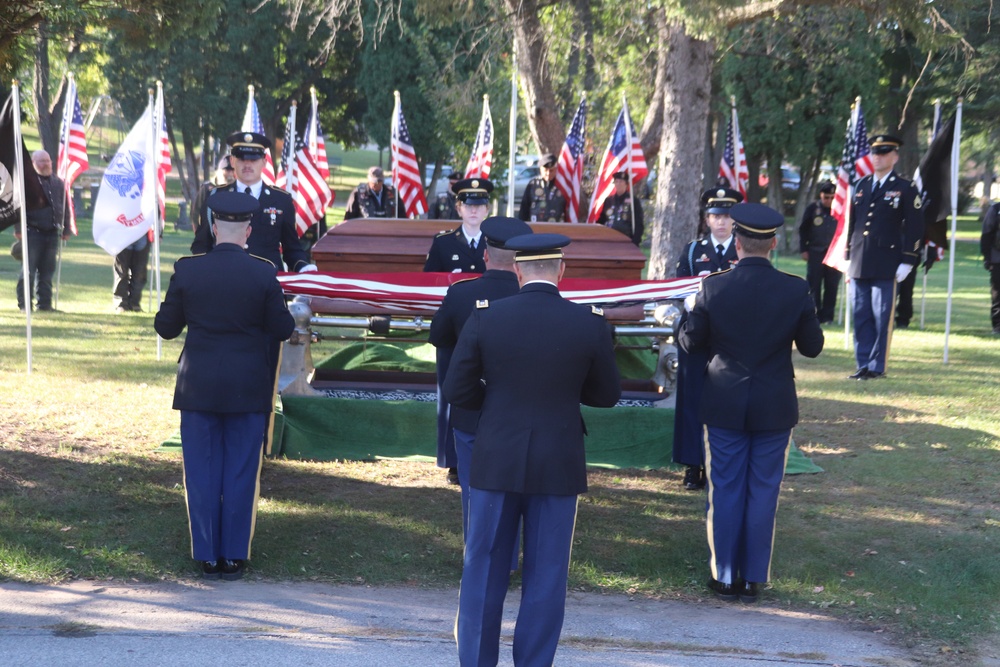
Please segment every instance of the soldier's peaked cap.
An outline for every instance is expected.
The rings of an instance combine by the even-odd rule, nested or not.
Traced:
[[[735,205],[730,209],[729,214],[733,220],[735,232],[746,237],[764,239],[774,237],[776,233],[784,224],[784,217],[778,212],[762,204],[754,203],[740,203]]]
[[[720,214],[728,214],[731,207],[738,203],[742,202],[744,198],[738,191],[724,187],[716,187],[706,190],[703,194],[701,200],[707,213]]]
[[[243,222],[250,221],[259,204],[258,200],[249,194],[224,190],[220,190],[211,195],[206,204],[212,210],[214,221]]]
[[[234,133],[228,136],[226,142],[231,148],[231,154],[240,159],[252,159],[263,158],[266,150],[272,146],[271,142],[265,135],[252,132],[241,132]]]
[[[529,235],[533,233],[532,228],[524,221],[514,218],[498,216],[492,216],[483,221],[481,229],[486,238],[487,246],[502,249],[508,249],[506,245],[507,241],[518,236]]]
[[[898,149],[903,144],[902,140],[895,136],[887,134],[880,134],[870,137],[869,144],[872,152],[876,154],[886,154]]]
[[[485,205],[489,204],[489,194],[493,191],[494,186],[489,180],[481,178],[471,178],[458,181],[451,186],[452,190],[456,195],[458,200],[469,205]]]
[[[544,233],[517,236],[506,241],[506,248],[516,251],[515,261],[520,262],[550,259],[562,259],[563,255],[562,248],[570,244],[571,239],[563,234]]]

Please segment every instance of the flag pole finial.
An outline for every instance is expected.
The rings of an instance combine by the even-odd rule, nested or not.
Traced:
[[[154,91],[152,87],[151,87],[147,89],[148,95],[152,96],[154,93]]]
[[[290,103],[293,108],[296,108],[298,103],[297,102],[296,100],[292,100],[291,103]]]
[[[484,102],[488,102],[489,98],[489,96],[488,94],[484,94],[483,97]]]
[[[255,90],[255,86],[253,84],[249,84],[251,85],[248,85],[248,90],[251,96],[253,95]]]
[[[735,107],[735,95],[731,95],[730,98],[730,102],[732,107]]]
[[[398,90],[394,90],[394,97],[398,100],[400,96],[400,94]]]

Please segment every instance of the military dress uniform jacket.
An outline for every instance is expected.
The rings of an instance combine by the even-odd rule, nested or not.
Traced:
[[[806,357],[817,357],[823,348],[824,338],[807,283],[802,278],[778,271],[763,257],[745,257],[734,269],[705,277],[693,308],[679,333],[679,343],[689,352],[707,350],[710,356],[701,399],[700,417],[707,426],[744,431],[791,429],[799,419],[791,351],[792,342]]]
[[[441,351],[446,351],[444,372],[439,374],[442,378],[447,376],[447,366],[462,329],[473,311],[479,308],[485,308],[499,300],[518,293],[519,285],[516,276],[512,271],[488,270],[480,277],[455,283],[449,288],[441,305],[433,317],[429,333],[429,342]],[[453,427],[471,433],[475,432],[479,417],[479,411],[452,406],[450,422]]]
[[[739,261],[735,246],[735,239],[731,240],[721,260],[710,235],[704,238],[690,242],[684,249],[677,263],[675,275],[679,278],[684,277],[704,276],[734,267]]]
[[[830,208],[824,207],[818,202],[813,202],[805,209],[799,228],[800,253],[811,252],[818,253],[827,251],[834,237],[838,224],[836,219],[832,216]]]
[[[565,222],[566,200],[562,193],[556,185],[555,180],[549,182],[539,176],[530,180],[523,193],[519,210],[519,219],[528,222]]]
[[[641,242],[644,232],[643,206],[637,197],[634,201],[635,221],[634,229],[632,223],[632,214],[633,204],[629,191],[621,195],[612,195],[606,199],[597,220],[598,224],[608,226],[630,237],[632,243],[638,246]]]
[[[428,219],[453,220],[457,220],[461,219],[456,206],[456,198],[453,194],[447,193],[443,193],[437,197],[434,203],[432,204],[428,213]]]
[[[584,427],[580,403],[597,407],[613,407],[621,396],[620,381],[609,327],[600,310],[563,300],[554,284],[536,282],[525,285],[518,294],[490,304],[488,308],[474,310],[463,328],[442,390],[450,403],[466,409],[481,409],[471,468],[470,485],[478,489],[528,494],[574,495],[587,491]]]
[[[259,208],[254,212],[251,222],[252,232],[247,242],[249,253],[268,260],[277,271],[282,269],[282,254],[289,271],[297,272],[309,263],[307,254],[302,248],[295,226],[295,210],[291,195],[284,190],[264,184],[258,197]],[[215,239],[210,225],[208,212],[211,208],[212,194],[205,198],[200,214],[201,220],[190,249],[193,254],[207,254],[215,245]],[[213,192],[238,192],[236,183],[217,189]]]
[[[221,244],[209,254],[181,258],[176,262],[166,296],[154,321],[155,331],[166,340],[176,338],[186,326],[188,330],[179,362],[173,405],[173,409],[226,413],[268,412],[272,409],[273,391],[271,345],[289,338],[294,328],[294,321],[286,306],[273,264],[249,254],[235,244]]]
[[[884,184],[872,192],[873,175],[866,176],[857,185],[851,211],[847,257],[850,261],[849,278],[856,279],[895,280],[895,272],[900,264],[916,265],[919,261],[919,248],[924,235],[924,226],[920,195],[911,182],[900,177],[893,170],[886,178]]]
[[[441,232],[435,236],[425,260],[423,272],[482,273],[486,270],[484,257],[485,247],[485,238],[481,235],[475,249],[470,248],[461,226],[453,230]]]
[[[377,196],[367,183],[361,183],[349,196],[345,210],[344,220],[363,218],[406,218],[405,204],[397,198],[395,189],[386,183],[382,186],[381,197]]]

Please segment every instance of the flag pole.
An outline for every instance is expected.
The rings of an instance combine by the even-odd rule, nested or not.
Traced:
[[[390,166],[392,173],[392,186],[396,193],[395,209],[392,213],[394,218],[398,214],[399,200],[400,195],[397,184],[398,158],[395,144],[392,140],[398,117],[400,104],[400,94],[398,90],[394,90],[394,108],[390,123]]]
[[[58,163],[56,169],[57,177],[63,181],[64,189],[64,207],[71,206],[71,193],[65,178],[68,173],[69,151],[69,124],[67,120],[67,108],[71,104],[69,92],[72,91],[75,99],[74,75],[71,71],[67,76],[69,84],[64,104],[62,125],[60,129],[60,144],[66,148],[61,151],[62,155],[57,155]],[[58,300],[61,283],[61,269],[63,240],[61,233],[57,248],[57,259],[55,287],[53,293],[53,307],[58,309]]]
[[[925,241],[923,249],[923,261],[924,269],[922,281],[920,329],[924,331],[925,325],[926,300],[927,282],[929,269],[927,265],[927,261],[929,256],[929,250]],[[941,112],[941,104],[939,99],[934,100],[934,115],[930,137],[932,143],[937,133]]]
[[[19,81],[15,79],[12,83],[10,98],[13,120],[15,165],[20,178],[15,179],[14,185],[20,205],[22,252],[22,272],[23,302],[25,306],[27,355],[27,375],[32,373],[32,308],[31,293],[32,277],[29,272],[28,260],[29,256],[27,229],[27,207],[24,178],[25,174],[24,169],[23,142],[20,126],[21,121],[20,110]]]
[[[635,232],[635,209],[633,179],[632,162],[632,123],[624,92],[622,96],[626,129],[627,151],[627,156],[626,160],[628,176],[628,185],[631,219],[631,235],[634,236]]]
[[[848,275],[844,276],[847,296],[844,311],[844,349],[851,349],[851,317],[855,295],[853,282]],[[855,193],[854,178],[849,175],[844,214],[844,233],[849,234],[851,209]],[[857,96],[851,110],[851,135],[855,137],[857,130],[858,117],[861,107],[861,97]],[[849,236],[845,238],[846,248],[849,249],[851,240]],[[855,152],[855,164],[850,165],[852,169],[856,169],[856,150]]]
[[[160,260],[159,236],[161,223],[160,216],[160,206],[158,190],[158,169],[159,131],[160,119],[158,115],[159,107],[154,102],[153,91],[150,87],[148,91],[148,103],[153,110],[151,115],[152,129],[150,136],[152,143],[149,154],[153,161],[153,255],[154,279],[156,290],[156,302],[159,303],[161,291],[159,266]],[[162,338],[157,334],[157,361],[162,360]],[[158,98],[162,101],[162,81],[156,81]]]
[[[514,217],[515,179],[516,152],[517,110],[518,93],[517,80],[517,49],[516,38],[513,42],[512,56],[511,99],[509,130],[509,158],[508,181],[508,192],[506,206],[506,217]]]
[[[943,362],[947,366],[949,359],[949,340],[951,320],[955,262],[958,208],[958,175],[960,155],[960,144],[963,98],[959,97],[957,106],[954,135],[951,156],[951,208],[952,212],[951,219],[949,270]]]

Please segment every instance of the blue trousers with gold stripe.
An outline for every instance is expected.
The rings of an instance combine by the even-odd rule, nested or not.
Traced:
[[[893,315],[896,299],[896,283],[894,279],[883,280],[865,279],[852,280],[854,300],[853,312],[854,320],[854,340],[857,368],[862,368],[881,373],[885,373],[893,327]]]
[[[263,455],[262,433],[267,420],[267,413],[220,413],[182,410],[181,415],[181,433],[185,486],[192,545],[192,555],[195,560],[248,559],[254,530],[259,489],[259,476]]]
[[[524,527],[524,551],[522,569],[522,596],[514,633],[513,660],[518,667],[552,667],[564,618],[566,589],[577,506],[577,496],[522,494],[483,490],[472,487],[470,491],[470,516],[461,586],[456,632],[461,667],[494,667],[498,662],[503,605],[508,586],[511,560],[520,521]]]
[[[763,584],[769,580],[778,497],[791,440],[791,429],[749,432],[705,426],[707,497],[707,534],[711,556],[710,564],[713,579],[733,584],[741,580]]]

